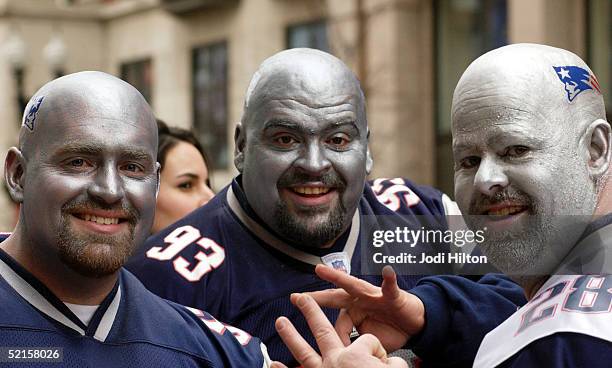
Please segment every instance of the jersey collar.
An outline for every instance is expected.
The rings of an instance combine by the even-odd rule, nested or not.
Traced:
[[[113,289],[100,305],[94,314],[88,326],[84,325],[82,321],[54,294],[47,287],[13,259],[4,250],[0,249],[0,276],[24,299],[35,308],[47,316],[83,336],[89,336],[100,341],[105,341],[116,318],[121,298],[120,276]]]
[[[315,266],[318,264],[327,264],[322,260],[326,256],[321,257],[301,250],[287,243],[274,234],[270,231],[258,221],[256,215],[251,215],[252,210],[244,208],[238,197],[242,195],[241,188],[235,178],[227,191],[227,201],[231,210],[241,223],[269,246],[286,255],[299,261]],[[353,256],[359,236],[360,226],[359,208],[353,214],[350,230],[343,247],[339,253],[344,253],[349,263]]]

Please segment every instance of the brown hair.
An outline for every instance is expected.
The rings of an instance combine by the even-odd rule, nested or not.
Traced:
[[[201,155],[208,170],[211,168],[209,160],[201,144],[196,137],[193,131],[181,128],[168,126],[165,122],[159,119],[156,119],[158,130],[158,149],[157,160],[161,166],[161,170],[163,171],[165,161],[168,151],[181,141],[193,145]],[[206,186],[211,187],[210,179],[206,178]]]

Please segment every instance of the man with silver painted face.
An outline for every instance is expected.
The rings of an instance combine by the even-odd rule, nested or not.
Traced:
[[[260,218],[286,240],[312,247],[324,247],[330,245],[349,225],[363,191],[366,176],[371,170],[372,162],[368,148],[368,130],[366,121],[364,96],[354,75],[341,63],[308,53],[305,58],[288,63],[288,57],[280,57],[265,62],[252,79],[246,98],[243,122],[236,127],[236,168],[243,173],[242,184],[247,201]]]
[[[1,350],[0,361],[16,363],[27,357],[32,362],[59,362],[71,366],[114,366],[147,367],[154,365],[181,365],[197,367],[262,366],[268,363],[258,341],[238,329],[234,334],[216,328],[219,323],[207,314],[165,301],[149,292],[122,266],[134,250],[148,236],[153,219],[158,182],[159,165],[156,161],[157,131],[154,117],[145,100],[135,88],[117,78],[101,72],[82,72],[65,76],[48,83],[35,93],[26,108],[19,138],[19,147],[10,148],[5,161],[5,178],[12,198],[21,204],[18,222],[12,234],[0,235],[0,289],[4,296],[0,318],[0,346],[14,348]]]
[[[524,288],[530,302],[485,337],[476,358],[475,367],[525,367],[608,366],[612,356],[612,268],[602,260],[611,253],[600,246],[612,243],[612,211],[608,208],[604,216],[593,218],[597,208],[598,194],[609,170],[612,139],[610,125],[605,120],[605,108],[597,79],[589,68],[579,57],[568,51],[543,45],[519,44],[500,48],[481,56],[468,67],[455,89],[452,110],[453,147],[455,160],[455,195],[470,227],[488,227],[490,233],[481,249],[499,269],[515,278]],[[599,266],[587,265],[595,258]]]
[[[470,228],[487,228],[487,237],[481,246],[493,263],[502,270],[525,276],[550,273],[552,267],[556,266],[581,235],[594,211],[597,198],[598,180],[607,170],[609,125],[606,121],[601,93],[581,80],[595,77],[575,76],[571,68],[562,66],[576,64],[576,58],[557,56],[557,50],[548,50],[542,46],[514,46],[482,57],[465,72],[455,91],[452,112],[455,167],[455,195]],[[529,281],[527,291],[531,292],[534,285]],[[579,87],[583,88],[578,96],[576,91]],[[590,158],[592,165],[584,165]]]
[[[400,219],[406,228],[421,229],[418,216],[427,217],[441,228],[447,227],[446,216],[456,206],[449,198],[433,188],[416,185],[402,178],[365,181],[373,163],[368,148],[368,130],[365,111],[365,100],[358,81],[346,65],[332,55],[313,49],[293,49],[280,52],[264,61],[254,75],[247,90],[243,116],[235,131],[235,164],[240,174],[210,202],[148,240],[128,266],[152,292],[180,303],[203,309],[261,338],[269,348],[271,357],[290,365],[302,362],[293,358],[274,329],[274,319],[285,314],[313,346],[315,341],[304,318],[291,303],[290,293],[328,289],[332,286],[315,275],[315,266],[326,264],[380,286],[381,276],[368,276],[361,263],[362,248],[367,246],[365,218],[379,216]],[[423,331],[425,309],[439,304],[444,297],[435,280],[422,279],[422,285],[414,287],[422,276],[402,276],[397,279],[401,288],[412,292],[407,305],[416,317],[385,341],[385,348],[394,350],[403,347],[410,337]],[[473,314],[471,335],[480,337],[515,310],[517,300],[522,300],[520,287],[508,280],[499,278],[482,288],[481,301],[500,314],[489,319]],[[470,347],[453,343],[448,356],[455,360],[471,362],[478,346],[468,338]],[[432,359],[440,359],[438,346],[426,338],[414,341],[414,350]],[[444,338],[445,327],[435,327],[427,336]],[[327,317],[335,321],[338,313],[326,309]],[[467,334],[464,327],[455,326],[458,334]]]

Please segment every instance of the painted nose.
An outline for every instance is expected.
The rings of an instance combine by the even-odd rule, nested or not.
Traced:
[[[122,181],[117,170],[114,165],[107,165],[99,170],[93,183],[89,187],[88,191],[90,195],[105,203],[110,204],[116,203],[122,199],[124,195],[124,191],[122,185]]]
[[[331,166],[330,162],[325,155],[324,148],[320,146],[318,142],[311,142],[307,147],[305,151],[301,157],[296,161],[296,166],[300,169],[306,173],[313,175],[319,175],[329,170]]]
[[[481,161],[474,180],[474,186],[482,193],[488,196],[490,196],[504,189],[508,184],[508,179],[504,172],[503,168],[498,165],[495,159],[485,157]]]

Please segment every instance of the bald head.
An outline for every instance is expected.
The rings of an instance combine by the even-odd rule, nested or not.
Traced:
[[[40,139],[49,139],[51,133],[57,131],[60,125],[86,121],[94,119],[122,121],[126,124],[141,125],[156,132],[154,116],[149,106],[142,96],[134,87],[118,78],[102,72],[92,71],[85,71],[64,76],[47,83],[34,94],[25,108],[19,136],[19,146],[26,158],[32,149],[39,146]]]
[[[272,96],[281,96],[301,101],[312,99],[312,96],[319,96],[323,99],[340,94],[353,94],[357,96],[360,110],[360,117],[365,124],[365,101],[359,82],[353,73],[341,60],[330,54],[314,49],[296,48],[280,52],[265,60],[254,74],[247,90],[245,100],[243,124],[247,123],[254,107],[256,108]]]
[[[583,60],[576,55],[566,50],[539,44],[515,44],[496,49],[485,54],[474,61],[463,74],[454,92],[452,108],[452,118],[478,107],[473,101],[479,98],[496,98],[518,103],[525,109],[541,115],[560,124],[568,123],[564,130],[570,126],[580,126],[598,119],[605,119],[605,107],[599,85],[593,73]]]

